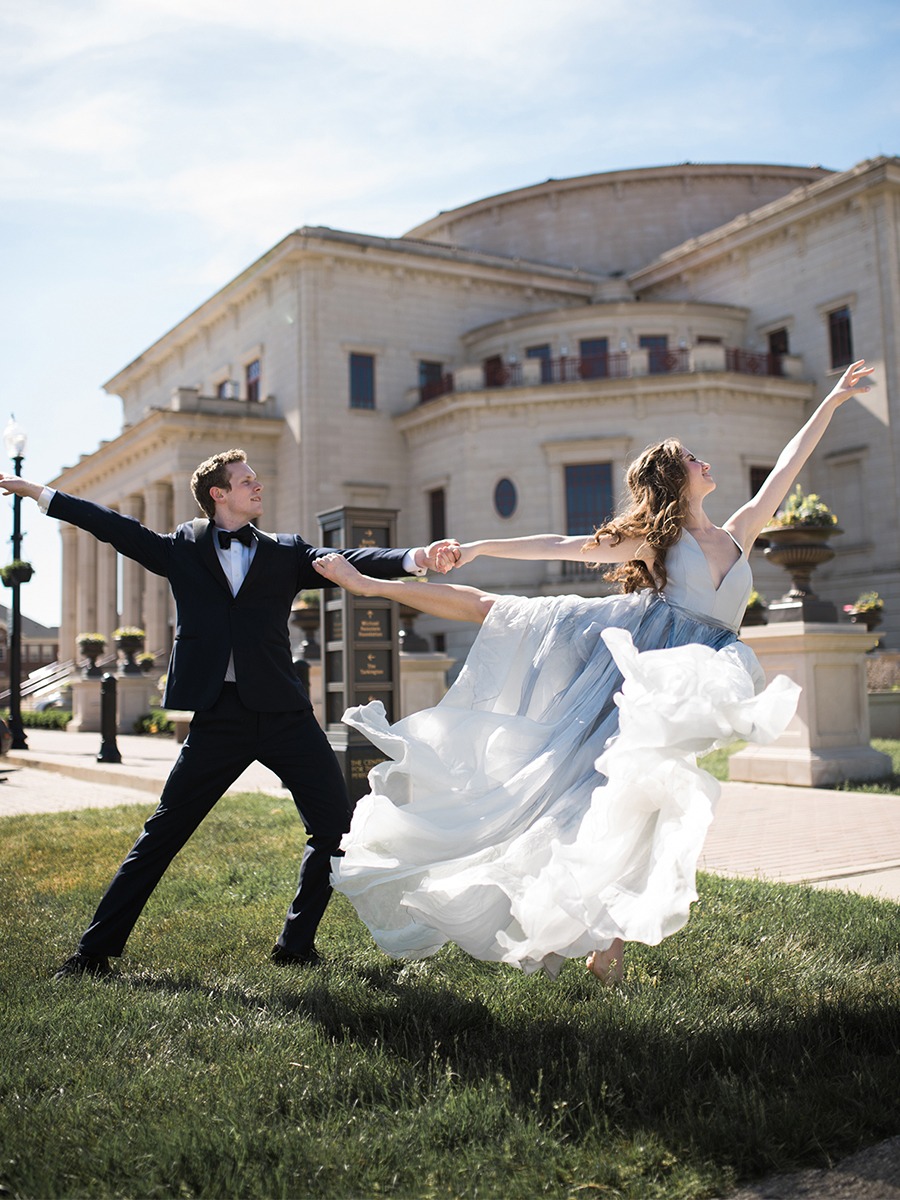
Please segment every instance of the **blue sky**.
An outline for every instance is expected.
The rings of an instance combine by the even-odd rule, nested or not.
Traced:
[[[900,6],[893,0],[771,2],[742,6],[704,0],[305,0],[34,0],[0,8],[4,65],[0,79],[0,232],[3,354],[0,422],[12,411],[30,434],[24,474],[42,482],[119,432],[122,405],[100,385],[289,231],[307,223],[395,236],[442,210],[542,179],[682,161],[818,164],[841,170],[880,154],[900,154]],[[25,550],[38,572],[22,594],[25,613],[49,625],[59,622],[59,547],[57,527],[29,505],[24,510]],[[11,514],[3,510],[0,537],[9,537]]]

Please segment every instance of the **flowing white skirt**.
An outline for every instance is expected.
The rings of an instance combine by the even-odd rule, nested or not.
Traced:
[[[388,725],[380,701],[346,711],[344,718],[390,758],[369,773],[371,792],[360,801],[334,867],[334,886],[351,900],[380,947],[396,958],[421,958],[451,940],[477,958],[556,974],[565,959],[607,947],[615,937],[655,944],[685,924],[695,892],[696,865],[719,793],[719,784],[696,764],[696,754],[738,738],[764,743],[776,739],[794,714],[800,688],[782,675],[766,687],[757,659],[733,634],[648,592],[599,599],[506,597],[494,604],[455,683],[437,706]]]

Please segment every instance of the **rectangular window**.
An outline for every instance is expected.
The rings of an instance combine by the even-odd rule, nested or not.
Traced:
[[[375,360],[374,355],[352,352],[349,357],[350,408],[375,409]]]
[[[831,368],[838,368],[848,366],[853,360],[853,354],[851,328],[851,316],[849,306],[843,306],[828,313],[828,323],[831,363]]]
[[[750,489],[749,494],[751,498],[755,497],[771,472],[772,468],[765,466],[751,466],[749,470],[749,485]]]
[[[249,403],[258,403],[260,400],[260,388],[261,368],[260,359],[255,359],[246,365],[245,372],[246,398]]]
[[[600,338],[582,339],[579,343],[580,369],[581,378],[586,379],[605,377],[609,375],[609,337],[598,337]]]
[[[420,402],[424,403],[443,394],[444,386],[444,371],[443,364],[439,362],[420,360],[418,366]]]
[[[648,370],[650,374],[666,372],[668,363],[668,340],[667,335],[639,335],[639,347],[648,350]]]
[[[429,491],[430,541],[433,541],[446,538],[446,495],[444,487]]]
[[[569,464],[565,466],[566,532],[570,535],[589,535],[613,513],[612,474],[612,463]],[[563,575],[569,577],[586,574],[593,569],[574,562],[563,564]]]
[[[589,534],[613,513],[612,479],[612,463],[605,463],[572,464],[565,466],[566,508],[567,533],[571,535]]]
[[[537,359],[541,360],[541,382],[546,383],[552,381],[552,368],[551,347],[548,343],[525,348],[525,353],[527,358]]]
[[[783,356],[789,354],[789,337],[787,328],[779,328],[768,333],[768,349],[770,354],[778,356]]]

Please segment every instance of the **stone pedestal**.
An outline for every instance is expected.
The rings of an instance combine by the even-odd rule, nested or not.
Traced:
[[[101,728],[101,674],[91,679],[81,676],[71,677],[72,701],[72,718],[66,729],[75,732],[99,732]]]
[[[866,678],[866,653],[878,640],[864,629],[831,623],[785,623],[742,629],[742,639],[756,653],[769,681],[777,674],[785,674],[803,687],[797,712],[783,736],[770,746],[749,746],[729,759],[729,777],[734,780],[819,787],[846,781],[862,781],[880,778],[891,773],[891,759],[871,748]]]
[[[869,715],[872,738],[900,739],[900,692],[869,692],[868,697]]]
[[[159,692],[156,680],[145,676],[125,675],[120,674],[116,676],[117,688],[117,733],[134,733],[134,722],[151,711],[151,700],[158,696]]]
[[[404,717],[423,709],[434,707],[447,691],[447,672],[454,663],[455,659],[438,652],[421,653],[400,653],[401,690],[400,695],[400,716]]]

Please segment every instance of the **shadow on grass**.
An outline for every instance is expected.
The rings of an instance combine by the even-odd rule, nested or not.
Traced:
[[[722,1162],[724,1153],[740,1178],[803,1163],[825,1164],[835,1155],[896,1132],[900,1124],[900,1102],[895,1085],[900,1043],[900,1010],[896,995],[880,997],[805,996],[754,993],[751,988],[711,1004],[685,993],[682,1014],[672,1002],[672,981],[657,1004],[644,986],[601,991],[573,964],[554,985],[545,979],[517,980],[506,998],[503,994],[511,973],[505,967],[473,963],[455,949],[431,965],[343,961],[312,971],[266,980],[266,993],[239,985],[203,983],[188,975],[123,978],[130,989],[169,993],[196,991],[225,1003],[258,1010],[261,1004],[281,1015],[315,1024],[327,1042],[358,1048],[361,1056],[382,1053],[418,1073],[430,1062],[472,1089],[502,1078],[511,1109],[551,1125],[562,1138],[580,1142],[604,1128],[613,1137],[640,1138],[652,1132],[685,1155]],[[555,988],[559,1016],[546,1016],[547,988]],[[463,969],[470,995],[461,995],[451,973]],[[544,1011],[534,1016],[527,1011],[530,994]],[[471,995],[471,976],[478,979],[480,995]]]

